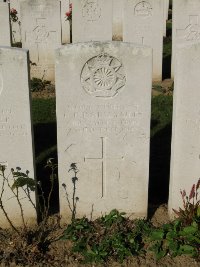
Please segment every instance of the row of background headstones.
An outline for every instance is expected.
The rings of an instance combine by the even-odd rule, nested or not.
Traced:
[[[163,36],[166,32],[166,25],[167,13],[169,4],[168,0],[161,0],[146,2],[122,0],[115,1],[95,0],[96,4],[96,9],[90,17],[86,18],[88,16],[87,1],[83,1],[73,0],[73,21],[72,34],[73,42],[100,41],[122,40],[125,42],[130,42],[147,45],[153,48],[154,65],[153,70],[153,81],[160,81],[162,78],[162,62]],[[23,48],[29,48],[32,65],[31,72],[31,76],[48,80],[54,81],[54,49],[58,48],[63,43],[69,43],[70,39],[70,27],[69,23],[66,19],[65,13],[69,8],[69,0],[65,0],[61,1],[61,15],[60,12],[60,1],[21,1],[21,9],[19,1],[12,0],[9,5],[18,11],[19,21],[12,23],[12,34],[14,42],[22,41]],[[37,4],[43,5],[42,10],[37,10]],[[155,36],[151,33],[155,31],[158,33]],[[141,11],[144,5],[145,10]],[[123,17],[123,10],[126,15]]]
[[[144,105],[148,109],[150,101],[145,102],[141,101],[137,98],[141,95],[137,89],[146,88],[142,95],[149,97],[151,88],[150,75],[151,54],[148,49],[136,47],[132,44],[116,44],[77,44],[70,47],[63,48],[57,52],[57,72],[58,90],[57,97],[63,119],[58,116],[58,124],[64,128],[64,131],[60,131],[60,135],[59,140],[63,140],[70,125],[63,122],[69,117],[78,116],[77,123],[85,121],[82,114],[87,114],[88,110],[94,114],[102,112],[95,108],[97,103],[102,107],[102,101],[96,95],[96,98],[91,98],[89,106],[85,93],[81,92],[80,96],[74,95],[73,88],[80,88],[80,84],[76,84],[81,71],[73,72],[85,64],[88,59],[92,59],[103,50],[114,58],[120,57],[126,67],[124,70],[127,76],[126,85],[127,92],[120,99],[120,104],[116,103],[116,106],[106,105],[107,112],[112,114],[112,108],[119,108],[120,112],[125,107],[120,105],[130,99],[135,99],[135,106],[131,100],[131,111],[136,118],[134,122],[147,134],[135,132],[131,133],[137,137],[133,142],[131,150],[135,146],[135,140],[139,143],[138,138],[145,137],[148,142],[148,133],[144,130],[140,116],[145,116],[147,122],[149,119],[150,111],[143,110]],[[191,184],[199,177],[199,152],[198,147],[199,125],[199,112],[198,91],[199,77],[198,73],[199,65],[199,45],[193,45],[192,48],[183,48],[176,54],[175,83],[175,94],[172,151],[170,197],[169,208],[173,207],[178,208],[181,204],[179,193],[180,188],[189,189]],[[18,152],[16,160],[13,156],[13,150],[20,151],[22,150],[21,144],[25,144],[24,137],[29,136],[27,139],[28,146],[25,145],[25,150],[29,147],[26,157],[32,162],[33,156],[30,135],[30,117],[23,118],[22,105],[27,110],[31,109],[27,106],[29,93],[28,82],[27,60],[25,51],[5,49],[5,54],[1,52],[1,130],[1,147],[6,147],[3,149],[7,154],[8,159],[1,159],[5,163],[12,162],[12,164],[23,166],[30,169],[33,176],[34,174],[33,169],[30,162],[26,161],[23,154],[21,159]],[[82,156],[83,164],[88,160],[103,160],[104,155],[94,156],[89,153],[90,152],[98,153],[93,138],[88,145],[90,133],[87,133],[84,139],[87,144]],[[115,201],[116,197],[120,196],[119,207],[127,195],[136,203],[139,201],[131,198],[130,190],[124,185],[128,182],[122,180],[120,190],[114,198],[111,189],[108,193],[112,196],[108,206],[108,210],[113,204],[118,205]],[[69,139],[65,145],[67,150],[71,144],[74,144],[81,135],[75,132],[78,130],[72,125],[73,135],[69,134]],[[135,195],[141,194],[140,186],[143,186],[144,195],[140,195],[140,199],[147,195],[144,186],[147,190],[147,182],[140,179],[137,187],[134,182],[133,185],[137,190]],[[27,84],[19,84],[19,88],[24,94],[19,102],[19,91],[9,90],[18,80]],[[99,136],[98,145],[99,151],[105,145],[108,147],[107,141]],[[115,151],[112,146],[111,151],[113,155],[118,155],[117,159],[123,161],[123,152],[120,156],[119,149]],[[94,197],[98,196],[102,198],[103,190],[99,190],[103,186],[99,185],[98,190],[98,192],[94,191]],[[140,154],[139,158],[136,162],[143,160],[148,161],[146,157]],[[132,140],[130,134],[125,139],[128,145]],[[15,138],[15,137],[24,139],[20,142],[17,142],[19,146],[15,147],[16,143]],[[137,73],[134,74],[135,80],[129,78],[134,75],[130,70],[137,69]],[[61,153],[67,155],[71,161],[73,153],[65,154],[66,150]],[[69,105],[78,100],[79,104],[73,107]],[[81,143],[75,144],[80,153]],[[133,64],[127,63],[128,58],[132,58]],[[87,123],[90,125],[95,121],[88,119]],[[89,147],[93,149],[86,154],[84,153]],[[111,133],[110,139],[116,140]],[[16,99],[20,106],[12,101]],[[134,86],[135,92],[129,91]],[[83,207],[88,204],[87,200],[86,203],[82,203]],[[101,59],[97,58],[97,63],[101,62]],[[100,172],[96,168],[93,173]],[[87,197],[84,192],[82,199]],[[20,73],[15,73],[18,67]],[[23,123],[18,123],[19,117]],[[66,84],[70,85],[66,91]],[[82,64],[77,60],[81,58]],[[120,72],[119,77],[124,77]],[[109,188],[114,188],[112,183]],[[107,201],[102,205],[107,206]],[[91,65],[96,64],[92,60]],[[86,169],[85,177],[88,176]],[[146,68],[146,75],[143,74]],[[64,74],[69,72],[69,76]],[[111,178],[111,182],[116,181]],[[71,87],[72,92],[68,91]],[[86,168],[81,165],[83,170]],[[115,167],[110,173],[114,172]],[[145,147],[145,156],[147,151]],[[24,77],[23,81],[20,77]],[[82,109],[86,109],[84,113]],[[12,158],[8,157],[12,154]],[[70,55],[72,60],[69,60]],[[61,162],[64,168],[64,163]]]
[[[113,208],[117,208],[130,214],[134,211],[134,217],[141,217],[146,216],[148,189],[149,143],[151,88],[152,56],[150,48],[124,43],[90,43],[75,44],[70,47],[66,46],[56,51],[56,70],[58,143],[60,195],[60,207],[63,218],[69,217],[65,195],[62,189],[62,183],[70,182],[70,178],[66,176],[66,167],[69,163],[78,162],[80,179],[77,189],[79,200],[77,214],[90,216],[92,208],[94,217],[101,215],[101,212],[108,212]],[[175,72],[173,130],[172,141],[171,176],[169,202],[169,211],[182,205],[179,191],[182,187],[189,192],[191,184],[195,183],[200,172],[199,161],[199,117],[200,113],[198,93],[199,93],[200,43],[182,47],[177,53]],[[34,159],[31,127],[29,78],[28,67],[28,52],[22,49],[0,47],[0,129],[1,163],[7,167],[6,175],[10,173],[9,168],[19,166],[24,170],[29,169],[30,177],[34,177]],[[92,81],[92,77],[88,75],[88,65],[92,70],[97,64],[115,70],[118,80],[112,90],[112,95],[105,95],[104,91],[94,92],[89,91]],[[5,207],[13,222],[20,223],[21,218],[19,210],[7,187],[4,193]],[[22,198],[24,214],[26,214],[26,219],[33,222],[34,211],[29,202]],[[5,216],[1,215],[1,227],[6,223]],[[70,196],[74,190],[68,190]],[[108,166],[100,164],[107,162]]]
[[[123,30],[123,0],[116,0],[118,1],[113,1],[113,40],[122,40]],[[70,0],[61,0],[61,12],[62,32],[62,44],[70,43],[70,28],[69,21],[66,20],[66,12],[69,10]],[[13,39],[17,42],[21,42],[21,31],[19,27],[14,23],[12,26],[14,28],[12,29]],[[19,22],[20,20],[20,5],[19,0],[8,0],[7,2],[9,2],[10,2],[10,6],[11,10],[13,8],[17,10],[19,17]],[[166,36],[166,25],[165,21],[167,20],[168,16],[169,0],[165,0],[164,11],[164,17],[165,15],[164,22],[164,31],[163,35]],[[6,0],[5,1],[1,1],[6,3]]]

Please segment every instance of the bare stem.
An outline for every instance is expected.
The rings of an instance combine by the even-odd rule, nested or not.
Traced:
[[[12,222],[8,215],[8,214],[5,209],[3,205],[3,200],[2,202],[4,190],[6,178],[4,174],[4,172],[2,172],[3,181],[1,189],[0,200],[0,207],[4,214],[9,224],[14,231],[19,235],[21,234],[19,232]]]

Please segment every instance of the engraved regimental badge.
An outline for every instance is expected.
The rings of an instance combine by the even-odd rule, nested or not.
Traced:
[[[135,6],[134,11],[134,12],[136,16],[147,17],[152,16],[152,7],[150,3],[146,1],[142,1],[140,2]]]
[[[82,8],[82,16],[88,21],[97,21],[101,16],[101,9],[99,5],[98,0],[85,0],[85,1]]]
[[[123,65],[119,60],[107,54],[103,53],[99,55],[88,60],[85,64],[82,70],[81,77],[81,82],[82,86],[87,93],[92,96],[97,97],[102,97],[107,98],[116,96],[124,87],[126,82],[126,78]]]

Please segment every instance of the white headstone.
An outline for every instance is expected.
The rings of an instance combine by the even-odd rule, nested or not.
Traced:
[[[200,43],[196,44],[190,45],[181,48],[177,48],[176,53],[175,79],[174,82],[174,96],[173,119],[173,126],[171,156],[170,192],[169,193],[169,212],[172,216],[172,208],[177,209],[180,207],[183,208],[180,190],[186,190],[187,194],[189,195],[192,185],[197,182],[200,176],[200,98],[200,93],[199,89],[200,79],[199,71],[200,67]]]
[[[64,190],[61,185],[65,183],[71,200],[73,192],[73,187],[70,176],[74,174],[67,172],[70,163],[76,163],[79,170],[76,195],[79,199],[77,206],[77,216],[89,216],[92,212],[93,218],[109,212],[114,208],[131,214],[135,217],[144,217],[147,213],[148,185],[149,155],[150,112],[151,94],[152,68],[152,52],[150,48],[119,42],[101,43],[97,42],[68,45],[56,51],[56,85],[58,145],[60,196],[60,209],[63,217],[69,216],[69,211]]]
[[[29,49],[30,53],[30,59],[32,63],[31,70],[31,76],[34,77],[47,80],[54,81],[54,71],[55,61],[54,50],[61,45],[61,32],[60,9],[60,2],[53,0],[22,0],[20,3],[21,18],[22,26],[22,44],[23,48]]]
[[[122,41],[123,39],[123,0],[116,0],[118,1],[113,1],[113,40],[117,40]]]
[[[163,41],[163,29],[164,7],[164,0],[148,0],[144,1],[136,0],[124,0],[124,23],[123,42],[131,42],[139,44],[147,45],[153,48],[153,80],[158,81],[162,80],[162,63]]]
[[[168,20],[169,6],[169,0],[165,0],[165,12],[166,20]]]
[[[11,0],[10,2],[10,6],[11,12],[13,8],[14,9],[18,12],[17,13],[18,20],[15,22],[11,20],[12,36],[12,42],[14,43],[21,42],[21,29],[20,22],[21,24],[20,17],[20,7],[19,0]]]
[[[72,19],[72,38],[73,42],[99,41],[111,41],[112,39],[112,0],[72,0],[72,14],[73,12]]]
[[[3,46],[11,46],[11,31],[10,27],[9,12],[9,4],[7,3],[0,2],[0,45]]]
[[[189,44],[196,43],[200,41],[200,1],[198,0],[177,0],[173,1],[173,16],[172,49],[172,78],[174,75],[174,71],[175,61],[177,50],[177,45],[184,44]]]
[[[62,30],[62,42],[63,44],[70,43],[70,26],[69,22],[66,18],[66,12],[69,12],[69,0],[61,0],[61,14]]]
[[[33,155],[32,128],[31,124],[30,107],[29,75],[28,66],[27,51],[22,49],[0,47],[0,148],[0,165],[7,165],[6,174],[6,178],[10,173],[11,168],[21,167],[21,171],[26,172],[27,169],[30,173],[29,176],[34,179]],[[6,211],[14,224],[21,225],[21,220],[20,210],[15,198],[14,198],[6,183],[3,198],[3,204]],[[29,222],[35,222],[36,215],[34,210],[28,199],[27,199],[20,189],[20,196],[26,221]],[[0,208],[0,227],[9,225],[8,224]],[[0,178],[0,188],[2,188],[3,177]],[[35,198],[35,193],[30,192],[34,202]]]

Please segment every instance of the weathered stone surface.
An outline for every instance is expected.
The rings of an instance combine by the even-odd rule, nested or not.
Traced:
[[[169,5],[169,0],[165,0],[165,15],[167,21],[168,19]]]
[[[61,45],[61,30],[60,7],[60,2],[53,0],[22,0],[20,3],[21,16],[22,28],[22,44],[23,48],[29,49],[30,53],[30,59],[32,63],[31,70],[31,76],[34,77],[47,80],[54,81],[54,71],[55,61],[54,50]]]
[[[32,134],[31,130],[30,101],[29,81],[28,76],[29,78],[27,55],[27,51],[20,49],[0,47],[0,148],[1,146],[0,155],[0,164],[6,166],[6,178],[10,173],[11,168],[21,167],[22,171],[25,172],[29,169],[30,177],[34,178],[33,155]],[[20,225],[22,223],[21,219],[20,210],[16,200],[12,194],[6,183],[5,186],[5,190],[3,194],[3,204],[6,211],[14,224]],[[31,222],[35,222],[35,212],[27,198],[25,198],[23,193],[20,198],[22,205],[26,221]],[[0,227],[7,226],[8,224],[0,208]],[[0,183],[0,191],[1,193],[3,179],[1,176]],[[31,192],[32,197],[34,202],[35,195]]]
[[[198,0],[175,0],[177,1],[173,1],[173,24],[172,45],[172,77],[174,77],[174,66],[176,65],[175,61],[177,50],[177,45],[183,44],[189,44],[198,43],[200,40],[200,1]]]
[[[73,42],[101,41],[112,41],[112,0],[72,0],[73,15],[72,18],[72,38]]]
[[[164,2],[163,0],[148,0],[144,1],[136,0],[124,0],[124,23],[123,38],[124,42],[131,42],[139,44],[147,45],[153,48],[153,80],[158,81],[162,80],[162,62],[163,40]]]
[[[174,93],[173,120],[172,145],[171,150],[171,169],[170,180],[169,203],[169,212],[172,217],[172,208],[177,209],[183,205],[180,190],[186,190],[187,194],[189,195],[192,185],[197,182],[200,175],[200,138],[199,140],[200,132],[200,108],[199,101],[200,93],[199,89],[200,79],[199,71],[200,67],[200,44],[195,44],[176,49],[176,63],[175,70]]]
[[[11,32],[10,28],[9,13],[9,4],[7,3],[0,2],[0,45],[3,46],[11,46]]]
[[[56,81],[58,152],[59,162],[60,202],[61,215],[65,218],[70,214],[62,184],[66,184],[70,202],[73,194],[73,185],[71,179],[73,173],[67,173],[71,163],[76,163],[79,170],[76,188],[76,195],[79,199],[76,212],[78,216],[96,217],[106,213],[115,208],[126,212],[134,217],[146,217],[147,210],[149,153],[150,111],[152,71],[152,52],[150,48],[127,43],[115,42],[102,43],[96,42],[68,45],[56,51]]]

